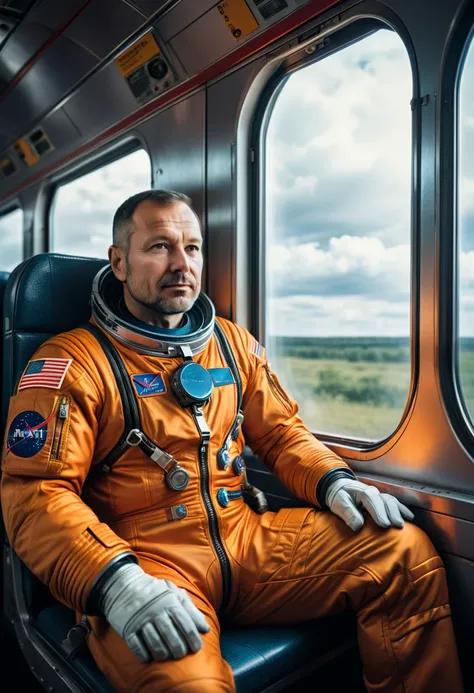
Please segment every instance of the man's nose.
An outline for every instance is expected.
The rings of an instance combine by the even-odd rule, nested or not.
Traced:
[[[189,271],[190,267],[188,257],[184,249],[185,248],[175,248],[170,258],[170,271],[175,272],[179,271],[184,273]]]

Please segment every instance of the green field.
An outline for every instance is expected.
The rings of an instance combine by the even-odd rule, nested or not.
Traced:
[[[284,386],[299,403],[301,414],[306,424],[313,431],[377,441],[389,436],[399,424],[407,400],[411,376],[409,339],[364,337],[352,338],[316,338],[272,337],[266,345],[273,370],[278,374]],[[474,339],[468,338],[460,342],[460,374],[467,407],[474,417]]]

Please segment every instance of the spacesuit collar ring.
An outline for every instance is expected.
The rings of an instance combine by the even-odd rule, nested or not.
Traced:
[[[111,266],[107,265],[98,272],[94,279],[92,289],[92,314],[97,323],[112,337],[126,346],[146,355],[162,357],[186,357],[184,347],[190,348],[191,356],[196,355],[203,351],[212,337],[214,331],[215,315],[214,306],[206,294],[201,293],[188,313],[192,319],[193,313],[199,318],[198,323],[199,327],[192,332],[186,335],[169,334],[168,330],[159,331],[148,327],[144,322],[143,326],[136,325],[122,317],[118,309],[119,302],[123,295],[123,289],[121,283],[115,278]]]

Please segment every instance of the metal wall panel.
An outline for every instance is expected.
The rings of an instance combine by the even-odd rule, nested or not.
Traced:
[[[258,59],[210,87],[207,96],[208,107],[207,114],[207,197],[208,205],[207,216],[209,279],[209,293],[216,306],[217,314],[227,318],[235,318],[235,261],[236,205],[235,182],[235,148],[238,119],[242,104],[249,88],[258,73],[264,67],[264,59]]]
[[[180,191],[190,196],[197,214],[202,219],[204,214],[205,160],[205,92],[200,91],[169,108],[140,126],[139,131],[147,141],[153,164],[153,179],[155,188],[165,188]]]
[[[119,0],[94,0],[67,29],[65,36],[76,42],[91,52],[99,58],[103,59],[140,27],[145,21],[144,16],[137,10]]]

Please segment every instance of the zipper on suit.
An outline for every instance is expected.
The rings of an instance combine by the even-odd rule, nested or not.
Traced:
[[[51,448],[51,458],[59,460],[60,458],[60,454],[62,438],[64,427],[69,415],[69,398],[66,396],[62,396],[59,403],[58,412],[56,419],[56,423],[54,431],[52,447]]]
[[[272,372],[267,364],[265,364],[264,367],[267,377],[269,383],[272,390],[276,396],[285,407],[291,411],[292,405],[283,389],[279,385],[273,376]]]
[[[197,427],[200,433],[199,455],[200,475],[200,489],[208,517],[208,523],[212,542],[221,567],[223,586],[223,593],[221,606],[221,610],[225,609],[229,602],[231,593],[231,572],[230,563],[226,553],[221,539],[218,525],[217,514],[211,499],[210,491],[209,476],[208,451],[210,439],[210,431],[201,409],[197,406],[192,406],[193,416]]]

